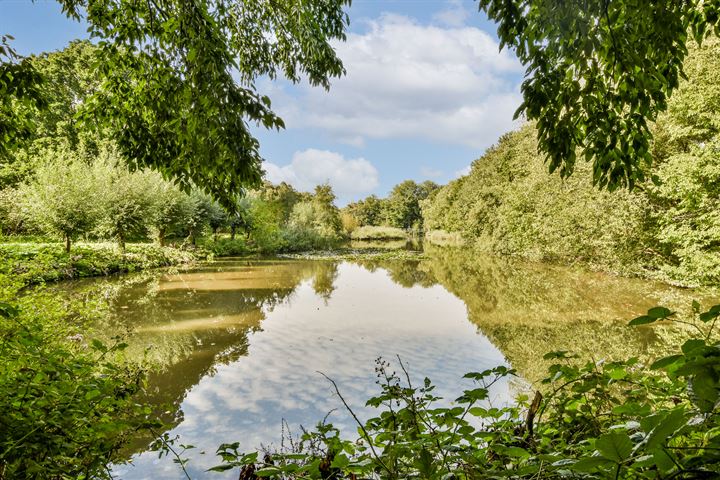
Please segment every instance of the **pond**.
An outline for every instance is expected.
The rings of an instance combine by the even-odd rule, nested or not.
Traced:
[[[195,447],[185,453],[192,478],[235,478],[238,473],[208,474],[203,471],[219,462],[214,452],[220,443],[240,441],[241,450],[252,451],[263,445],[278,447],[283,436],[301,434],[300,425],[311,428],[324,417],[353,436],[356,428],[323,373],[334,380],[350,405],[362,419],[373,413],[364,407],[365,400],[378,392],[374,368],[380,356],[397,366],[400,357],[415,381],[430,377],[440,395],[452,401],[469,385],[462,374],[506,364],[516,368],[520,377],[493,385],[491,403],[501,405],[542,378],[546,365],[541,354],[554,350],[573,350],[588,358],[650,357],[666,350],[680,333],[668,327],[627,328],[627,321],[659,303],[685,312],[699,293],[654,283],[565,268],[472,256],[454,249],[427,249],[422,259],[384,260],[362,257],[352,260],[295,259],[223,259],[185,272],[145,275],[124,284],[112,301],[112,316],[100,328],[109,336],[119,332],[129,337],[130,355],[153,362],[162,368],[150,376],[150,401],[162,409],[170,426],[169,435]],[[170,458],[162,458],[148,450],[150,439],[139,437],[128,455],[130,463],[115,467],[114,474],[121,479],[180,478],[183,474]]]

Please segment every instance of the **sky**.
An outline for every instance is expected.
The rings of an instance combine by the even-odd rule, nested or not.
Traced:
[[[273,182],[287,181],[300,190],[311,190],[317,183],[330,182],[341,205],[374,194],[384,197],[394,185],[406,179],[418,181],[430,180],[443,184],[469,171],[469,165],[504,133],[518,127],[511,117],[521,102],[519,88],[524,71],[512,51],[499,49],[495,26],[478,8],[474,0],[352,0],[347,41],[333,44],[347,69],[347,76],[333,80],[329,91],[303,83],[293,84],[285,80],[258,79],[259,92],[271,96],[273,109],[285,120],[286,130],[276,131],[252,128],[260,142],[267,179]],[[85,25],[64,17],[56,0],[0,0],[0,33],[14,35],[13,47],[22,55],[63,49],[71,39],[87,38]]]

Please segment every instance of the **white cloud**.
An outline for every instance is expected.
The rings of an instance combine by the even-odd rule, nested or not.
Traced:
[[[289,128],[310,127],[320,128],[333,135],[340,141],[361,145],[364,138],[418,138],[484,149],[513,126],[512,115],[521,101],[517,83],[521,69],[519,62],[507,51],[499,52],[497,42],[489,35],[478,28],[461,26],[443,28],[438,26],[422,25],[407,17],[387,14],[370,22],[366,34],[350,33],[346,42],[337,45],[337,51],[347,70],[347,76],[335,80],[329,93],[317,88],[301,87],[292,99],[278,106],[279,113],[286,119]]]
[[[273,183],[287,182],[302,191],[311,191],[316,185],[328,182],[340,200],[356,197],[370,192],[378,186],[378,171],[369,161],[363,158],[347,159],[341,154],[325,150],[310,149],[294,153],[290,165],[280,166],[270,162],[265,162],[263,166],[266,172],[266,178]]]
[[[460,0],[447,0],[448,8],[437,13],[433,17],[434,20],[444,25],[455,27],[463,26],[469,15],[468,11],[465,9]]]
[[[459,178],[460,177],[469,175],[471,171],[472,166],[471,165],[467,165],[467,166],[455,172],[455,178]]]
[[[445,173],[441,170],[426,166],[422,166],[420,169],[420,173],[422,177],[432,179],[436,179],[442,176]]]

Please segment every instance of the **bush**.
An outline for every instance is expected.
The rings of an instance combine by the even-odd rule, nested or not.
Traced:
[[[209,241],[207,240],[199,243],[200,247],[210,252],[215,256],[219,257],[244,255],[252,252],[245,240],[241,239],[218,238],[217,240],[214,239]]]
[[[118,342],[109,347],[96,340],[85,346],[80,335],[74,335],[75,341],[68,341],[66,336],[73,332],[67,325],[42,316],[53,304],[47,301],[41,309],[37,304],[28,309],[30,316],[10,304],[0,303],[0,382],[0,472],[0,478],[50,479],[55,478],[110,478],[109,467],[113,462],[121,460],[120,450],[134,434],[158,425],[150,417],[151,407],[138,402],[137,397],[142,390],[144,375],[142,371],[118,360],[117,355],[127,346]],[[62,314],[62,308],[55,305],[56,311]]]

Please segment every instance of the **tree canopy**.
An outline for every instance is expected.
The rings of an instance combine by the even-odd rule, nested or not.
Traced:
[[[232,209],[234,197],[246,187],[259,185],[262,173],[257,141],[249,130],[249,122],[269,128],[283,128],[283,122],[271,109],[270,99],[257,93],[254,81],[260,76],[284,76],[295,82],[305,78],[312,84],[329,88],[330,78],[342,75],[345,71],[330,43],[334,39],[344,39],[348,18],[343,8],[349,0],[300,1],[296,0],[261,1],[159,0],[144,2],[95,2],[87,0],[58,0],[67,17],[88,22],[90,38],[101,49],[94,71],[101,80],[99,89],[82,105],[80,115],[87,123],[109,129],[130,168],[150,167],[173,179],[186,191],[197,185]],[[32,129],[26,117],[17,114],[16,104],[22,102],[40,106],[43,99],[37,92],[42,80],[33,67],[13,53],[3,36],[0,70],[0,154]]]
[[[501,46],[510,45],[526,69],[526,78],[522,85],[523,102],[516,113],[537,121],[539,147],[546,155],[551,172],[558,170],[563,178],[573,174],[578,146],[582,148],[586,159],[593,161],[593,180],[595,184],[612,189],[621,186],[631,187],[644,178],[643,167],[650,162],[650,124],[667,105],[667,100],[684,76],[683,62],[688,52],[686,44],[692,38],[700,42],[713,31],[719,35],[720,0],[573,0],[479,0],[479,6],[497,23]]]

